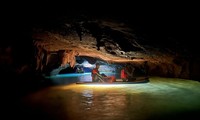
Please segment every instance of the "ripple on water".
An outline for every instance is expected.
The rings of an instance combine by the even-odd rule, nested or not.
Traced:
[[[178,119],[182,117],[180,116],[188,117],[191,115],[197,115],[200,110],[200,83],[195,81],[178,79],[163,78],[155,77],[156,78],[151,78],[149,83],[142,84],[104,85],[81,85],[73,84],[60,86],[50,87],[32,94],[26,98],[28,104],[32,104],[33,109],[36,106],[48,113],[48,115],[52,116],[59,119],[82,120],[91,120],[95,119],[108,120],[120,120],[125,119],[129,120],[133,119],[135,120],[158,119],[162,119],[166,117],[166,119]]]

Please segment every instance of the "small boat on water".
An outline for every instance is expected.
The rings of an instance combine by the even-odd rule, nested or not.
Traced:
[[[121,79],[116,79],[116,81],[114,82],[93,82],[91,81],[87,82],[89,81],[85,82],[83,82],[79,81],[81,82],[76,82],[76,84],[135,84],[144,83],[148,83],[149,81],[149,77],[139,77],[135,78],[135,80],[129,81],[124,81]]]

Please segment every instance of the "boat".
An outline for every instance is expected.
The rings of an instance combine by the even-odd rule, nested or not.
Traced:
[[[135,84],[144,83],[148,83],[149,81],[149,77],[136,77],[138,78],[134,78],[136,79],[132,81],[124,81],[121,79],[116,79],[116,81],[114,82],[97,82],[87,81],[88,82],[80,81],[75,83],[78,84]]]

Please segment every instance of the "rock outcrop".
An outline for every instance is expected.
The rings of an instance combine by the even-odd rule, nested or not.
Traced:
[[[46,69],[52,68],[51,69],[60,67],[68,65],[72,67],[76,64],[76,56],[87,56],[105,61],[109,63],[130,63],[136,66],[142,67],[145,63],[149,75],[155,75],[169,77],[187,78],[188,79],[192,77],[190,71],[193,67],[191,69],[191,61],[188,60],[188,56],[179,52],[179,47],[175,47],[171,48],[163,46],[155,46],[156,43],[149,44],[145,44],[142,40],[137,38],[137,35],[131,27],[124,23],[116,21],[99,19],[97,20],[82,20],[84,21],[76,20],[68,21],[64,19],[64,22],[53,28],[51,27],[46,27],[34,28],[33,36],[34,44],[36,51],[35,57],[36,63],[36,70],[40,70],[42,73]],[[52,65],[56,62],[57,64],[56,66]],[[57,60],[55,60],[55,56],[57,56]]]

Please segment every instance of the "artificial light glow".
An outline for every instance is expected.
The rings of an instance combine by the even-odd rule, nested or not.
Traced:
[[[109,88],[116,87],[120,87],[127,86],[125,84],[121,85],[123,84],[115,84],[109,83],[111,84],[107,83],[108,84],[100,83],[96,83],[94,84],[83,84],[85,85],[81,84],[80,86],[86,87],[90,87],[94,88],[92,87],[99,88],[97,87],[102,88]]]
[[[83,64],[84,67],[87,67],[90,68],[95,66],[89,63],[87,62],[89,61],[84,61]]]
[[[65,78],[76,77],[87,75],[88,75],[92,74],[89,72],[87,73],[77,73],[79,74],[75,73],[71,73],[63,74],[59,74],[52,76],[46,76],[46,78],[63,78],[61,77]]]

